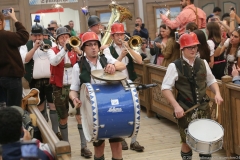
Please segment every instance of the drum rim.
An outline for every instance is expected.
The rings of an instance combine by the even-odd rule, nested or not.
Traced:
[[[89,99],[92,95],[92,98],[90,100],[91,107],[93,107],[94,105],[96,112],[96,121],[94,121],[93,108],[92,111],[92,118],[91,116],[93,123],[92,135],[90,135],[91,139],[86,141],[91,142],[97,141],[97,140],[99,129],[98,125],[99,126],[97,119],[98,121],[98,111],[96,103],[97,104],[96,96],[93,88],[91,84],[92,83],[83,83],[81,87],[82,88],[84,86],[88,89]],[[86,137],[86,130],[84,133]],[[95,133],[94,131],[95,129]]]
[[[185,134],[187,134],[195,140],[198,140],[200,142],[210,143],[220,141],[218,140],[223,139],[224,135],[224,129],[221,124],[214,120],[205,118],[201,118],[199,119],[195,119],[190,122],[187,129],[187,133]],[[204,120],[211,121],[218,125],[218,127],[219,125],[222,130],[222,136],[218,139],[214,141],[209,142],[200,140],[194,137],[190,134],[189,129],[188,129],[191,124],[200,120]]]
[[[137,136],[138,132],[140,128],[140,117],[141,119],[140,112],[141,112],[140,108],[140,104],[138,96],[138,93],[136,89],[135,85],[130,85],[131,92],[134,106],[134,114],[135,112],[134,116],[135,114],[134,120],[135,118],[134,129],[132,135],[129,137]],[[126,80],[129,82],[127,83],[132,83],[132,81],[130,80]],[[138,113],[139,110],[139,114]],[[139,115],[139,119],[138,118]]]

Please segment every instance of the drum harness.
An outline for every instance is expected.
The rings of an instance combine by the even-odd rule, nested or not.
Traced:
[[[179,93],[178,93],[177,97],[177,101],[182,101],[185,105],[189,107],[189,109],[183,113],[187,113],[193,110],[195,111],[192,114],[192,119],[198,119],[198,115],[197,110],[198,112],[198,107],[199,107],[201,103],[205,102],[209,102],[210,100],[207,94],[203,97],[200,103],[197,103],[196,96],[195,88],[199,87],[198,86],[196,83],[195,78],[196,74],[199,70],[200,69],[201,59],[197,58],[194,60],[196,61],[193,67],[193,73],[191,77],[189,74],[188,68],[186,64],[182,64],[184,63],[183,61],[185,60],[181,59],[178,59],[173,62],[178,70],[187,78],[190,85],[191,90],[194,102],[195,103],[193,103],[189,101],[185,98]],[[174,116],[176,119],[175,115],[174,113]]]

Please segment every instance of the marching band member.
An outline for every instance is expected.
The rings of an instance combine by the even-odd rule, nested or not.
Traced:
[[[98,36],[100,43],[104,35],[104,29],[103,31],[102,26],[100,20],[97,16],[93,15],[88,18],[88,23],[89,31],[95,32]],[[108,45],[102,45],[100,49],[101,50],[105,49],[106,48],[110,46]]]
[[[27,81],[28,81],[30,89],[32,88],[36,88],[40,91],[40,95],[39,96],[41,101],[40,102],[38,106],[38,108],[42,113],[46,120],[48,121],[48,117],[46,111],[45,99],[48,103],[50,108],[50,112],[49,113],[52,125],[52,128],[54,132],[58,137],[61,141],[61,135],[59,131],[58,133],[58,117],[56,111],[56,109],[53,103],[52,95],[53,91],[52,87],[49,83],[50,73],[50,64],[46,51],[42,50],[41,47],[42,43],[49,45],[50,48],[52,45],[51,41],[46,39],[43,39],[43,27],[40,25],[36,24],[32,26],[31,33],[31,40],[27,42],[27,44],[23,46],[21,46],[20,51],[22,58],[22,60],[25,65],[26,74],[24,76]]]
[[[0,101],[4,102],[7,106],[12,106],[14,105],[19,106],[21,105],[22,93],[22,86],[21,77],[23,77],[24,73],[24,68],[18,48],[19,47],[27,42],[29,37],[29,33],[26,30],[22,23],[18,21],[15,15],[14,9],[12,7],[12,12],[8,12],[8,14],[11,18],[13,21],[16,28],[16,32],[5,31],[4,29],[6,25],[5,19],[5,15],[1,13],[0,14],[0,40],[1,38],[0,53],[1,56],[0,61],[0,97],[1,95]]]
[[[126,65],[126,69],[122,71],[124,72],[123,73],[127,75],[127,79],[129,79],[133,81],[137,78],[136,72],[134,71],[134,67],[133,63],[134,59],[138,64],[141,64],[142,62],[142,58],[140,54],[129,47],[128,43],[125,40],[124,42],[125,36],[124,25],[121,23],[114,23],[111,27],[111,36],[114,43],[110,47],[105,49],[103,52],[105,56],[111,56],[122,62]],[[136,140],[136,137],[132,137],[130,148],[131,149],[137,151],[143,151],[144,149],[144,147],[139,144]],[[127,142],[124,140],[122,143],[122,148],[123,150],[127,150],[128,148]],[[128,52],[129,50],[130,54]]]
[[[211,71],[207,62],[206,61],[196,57],[197,50],[197,46],[199,43],[198,39],[195,33],[192,32],[188,34],[186,33],[181,36],[179,40],[180,46],[182,53],[182,58],[170,63],[167,69],[166,74],[163,80],[161,91],[164,96],[170,103],[174,108],[174,112],[177,119],[178,117],[178,125],[182,143],[181,151],[181,155],[183,160],[192,160],[192,152],[191,148],[187,145],[186,141],[186,137],[185,130],[188,126],[191,121],[196,118],[210,118],[210,114],[209,99],[206,94],[206,86],[210,86],[209,87],[215,95],[215,101],[219,106],[223,101],[223,100],[220,94],[219,87],[216,80]],[[189,112],[184,117],[184,111],[194,106],[196,104],[201,104],[195,112],[196,117],[193,116],[193,112]],[[211,154],[199,154],[200,159],[211,159]],[[174,85],[178,92],[176,101],[173,94],[171,91]]]
[[[45,27],[43,30],[43,39],[46,39],[51,41],[52,45],[52,47],[53,47],[57,46],[55,42],[54,43],[53,39],[50,39],[50,35],[51,36],[49,32]],[[52,38],[53,38],[53,37],[52,36]]]
[[[81,49],[84,51],[85,55],[78,63],[74,65],[72,75],[72,83],[70,88],[71,90],[69,96],[72,100],[75,106],[79,106],[80,107],[82,102],[79,99],[79,90],[82,83],[102,83],[102,81],[96,80],[91,79],[90,73],[90,69],[91,71],[104,68],[100,62],[100,58],[98,55],[99,50],[101,45],[99,40],[97,34],[93,32],[87,32],[83,34],[82,39],[82,44]],[[122,158],[122,153],[121,144],[122,138],[113,138],[109,140],[112,152],[112,160],[121,160]],[[117,70],[122,70],[126,68],[126,67],[123,63],[118,61],[112,57],[110,56],[106,56],[107,61],[107,65],[105,68],[105,72],[112,74]],[[94,148],[94,160],[104,160],[104,152],[105,142],[104,140],[100,140],[97,142],[93,142]],[[81,68],[78,67],[81,66]]]
[[[48,57],[50,61],[51,67],[51,75],[50,82],[53,86],[53,100],[60,118],[59,125],[60,131],[62,135],[62,137],[64,141],[68,141],[68,119],[69,101],[73,107],[73,105],[71,99],[69,99],[69,92],[70,86],[72,82],[72,69],[73,65],[77,62],[78,56],[77,58],[77,53],[81,53],[78,47],[76,47],[71,51],[67,49],[67,44],[69,43],[70,33],[67,28],[63,27],[61,27],[57,29],[56,34],[56,38],[57,46],[52,48],[48,50]],[[78,121],[78,126],[77,126],[79,131],[81,142],[81,156],[87,157],[91,157],[92,156],[92,152],[87,148],[86,139],[82,129],[81,118],[79,113],[77,113],[76,117],[77,123]]]

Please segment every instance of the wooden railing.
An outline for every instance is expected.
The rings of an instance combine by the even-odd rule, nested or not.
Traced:
[[[224,142],[223,146],[226,152],[227,158],[236,154],[240,156],[240,85],[236,85],[232,83],[232,78],[228,76],[224,76],[221,81],[218,79],[218,86],[219,84],[221,94],[225,102],[219,107],[218,112],[218,119],[216,119],[216,104],[214,99],[214,95],[208,87],[207,94],[210,98],[209,104],[211,109],[212,118],[222,125],[224,129]],[[176,122],[173,116],[173,108],[166,99],[162,96],[161,91],[161,87],[165,73],[167,68],[165,67],[155,65],[148,62],[150,61],[144,61],[144,64],[138,65],[140,64],[135,64],[135,70],[138,76],[137,82],[146,84],[151,83],[155,83],[159,86],[146,90],[144,90],[139,93],[140,101],[141,105],[145,107],[147,111],[147,116],[150,117],[154,116],[156,113],[174,122]],[[176,91],[174,88],[173,93],[176,97]]]
[[[28,111],[36,115],[37,119],[37,125],[41,132],[41,137],[42,135],[43,142],[49,144],[52,153],[53,153],[56,160],[70,160],[71,158],[71,148],[69,143],[65,141],[59,141],[59,140],[56,135],[52,130],[49,125],[44,118],[39,110],[36,105],[36,102],[34,98],[29,98],[28,103]]]

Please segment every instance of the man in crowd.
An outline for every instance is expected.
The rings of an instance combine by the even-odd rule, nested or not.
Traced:
[[[90,68],[91,72],[93,70],[102,69],[104,68],[105,72],[112,74],[116,72],[114,71],[120,70],[120,71],[126,68],[126,67],[123,63],[118,61],[110,56],[106,56],[107,66],[103,66],[100,62],[98,54],[101,44],[96,33],[94,32],[87,32],[83,34],[82,39],[82,44],[81,48],[83,52],[84,50],[85,55],[81,60],[80,62],[74,65],[72,75],[72,83],[70,88],[71,90],[69,96],[72,100],[75,106],[79,106],[84,107],[86,106],[81,106],[81,102],[82,103],[79,99],[79,93],[80,87],[82,83],[103,83],[103,81],[95,80],[94,80],[90,77],[91,73],[87,68]],[[109,140],[112,152],[112,160],[122,160],[122,153],[121,144],[122,138],[113,138]],[[104,152],[105,142],[104,140],[100,140],[97,142],[93,142],[94,148],[94,160],[104,160]],[[80,69],[79,66],[83,66]]]
[[[135,21],[135,30],[133,31],[133,35],[137,35],[143,38],[148,39],[149,35],[148,31],[145,27],[144,29],[144,24],[142,23],[142,19],[139,17],[137,17]]]
[[[209,98],[206,94],[207,85],[212,91],[215,95],[215,101],[219,106],[223,100],[220,94],[219,87],[216,80],[211,71],[207,62],[206,61],[196,57],[197,50],[197,46],[199,43],[196,33],[190,32],[192,33],[185,33],[181,36],[179,40],[181,52],[183,57],[169,64],[166,74],[164,77],[162,85],[162,93],[172,106],[173,106],[175,115],[178,121],[178,125],[182,143],[181,151],[181,155],[183,160],[192,160],[192,152],[191,148],[187,145],[186,141],[186,137],[185,130],[188,126],[190,122],[194,119],[193,114],[196,114],[198,118],[210,118]],[[200,104],[197,110],[188,113],[184,116],[184,112],[196,104]],[[211,159],[211,154],[199,154],[200,159]],[[177,99],[175,99],[171,89],[175,87],[178,92]]]
[[[75,30],[74,29],[74,23],[71,19],[69,22],[70,30],[71,28],[70,32],[71,36],[76,36],[77,34]]]
[[[53,156],[48,145],[46,144],[39,144],[41,142],[32,140],[30,134],[27,130],[23,129],[22,125],[23,121],[22,122],[22,117],[18,110],[15,109],[10,107],[6,107],[8,108],[1,108],[0,111],[0,143],[2,146],[2,158],[5,160],[19,160],[22,158],[26,158],[28,157],[23,157],[24,154],[22,154],[21,146],[26,142],[31,142],[31,144],[35,144],[32,142],[36,142],[36,145],[42,147],[40,148],[37,147],[37,156],[36,158],[43,160],[52,160]],[[20,142],[20,137],[22,136],[23,133],[23,138]]]
[[[141,64],[142,62],[142,58],[140,54],[129,47],[128,42],[124,41],[125,36],[124,25],[121,23],[114,23],[111,27],[111,37],[113,41],[113,43],[110,47],[105,49],[103,52],[105,56],[111,56],[126,65],[126,69],[122,71],[124,72],[123,73],[127,75],[127,79],[129,79],[133,81],[137,78],[136,72],[134,70],[134,61],[136,61],[136,63]],[[136,136],[131,139],[130,149],[138,151],[143,151],[144,149],[144,147],[139,144],[136,140]],[[127,142],[124,140],[122,143],[122,148],[123,150],[127,150],[128,148]],[[127,52],[129,51],[130,53]]]
[[[170,28],[175,29],[179,28],[179,35],[183,34],[185,31],[186,25],[190,22],[195,22],[198,26],[199,29],[203,29],[206,28],[206,15],[204,11],[194,6],[194,0],[181,0],[180,3],[183,9],[174,20],[171,21],[166,15],[162,14],[160,14],[160,18],[161,18],[163,23],[170,27]]]
[[[48,30],[49,29],[44,28],[43,31],[43,39],[50,40],[52,44],[52,47],[55,47],[56,46],[56,42],[55,44],[54,39],[51,39],[50,36],[51,36]]]
[[[52,48],[48,50],[48,56],[51,66],[51,75],[50,82],[53,86],[53,95],[54,103],[58,112],[59,118],[60,116],[59,126],[62,136],[63,140],[68,141],[68,119],[69,101],[74,108],[73,102],[69,98],[69,92],[70,86],[72,82],[72,66],[76,63],[78,59],[77,54],[81,52],[78,47],[71,48],[67,47],[69,44],[69,38],[71,37],[70,33],[68,29],[64,27],[57,28],[57,36],[56,38],[57,46]],[[87,148],[86,139],[82,129],[81,118],[79,113],[75,116],[78,123],[77,127],[79,131],[81,142],[81,155],[85,157],[92,157],[92,152]]]
[[[21,78],[23,77],[24,73],[24,69],[18,47],[25,44],[28,41],[29,35],[24,26],[17,19],[13,8],[11,8],[12,12],[8,12],[9,17],[10,16],[14,23],[16,28],[16,32],[5,31],[4,29],[6,25],[5,18],[5,14],[4,16],[1,12],[0,15],[0,50],[0,56],[1,54],[0,63],[0,83],[1,101],[5,101],[6,105],[8,106],[15,105],[19,106],[21,105],[22,93],[22,85]]]
[[[216,16],[219,17],[221,13],[221,8],[217,7],[214,7],[213,12],[214,13],[212,13],[207,17],[206,22],[208,22],[209,18],[216,17]]]
[[[58,117],[55,106],[54,107],[52,96],[53,91],[52,87],[49,83],[50,73],[50,64],[46,51],[42,50],[41,47],[42,44],[49,45],[49,47],[53,47],[51,41],[47,39],[43,39],[43,28],[40,24],[36,24],[32,26],[31,33],[31,40],[28,41],[26,45],[20,47],[20,51],[23,63],[25,64],[25,68],[26,74],[25,72],[24,78],[28,81],[30,89],[33,88],[37,88],[40,92],[40,102],[38,106],[38,108],[41,112],[47,121],[48,121],[48,117],[46,107],[46,99],[50,108],[50,112],[49,113],[52,125],[52,128],[55,133],[58,137],[60,139],[62,139],[60,133],[59,131],[58,133]]]

